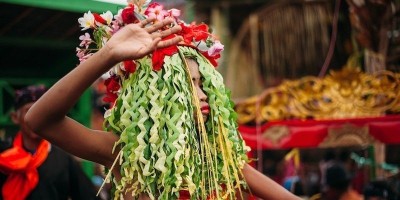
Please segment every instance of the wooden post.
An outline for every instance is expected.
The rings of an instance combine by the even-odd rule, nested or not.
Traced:
[[[384,177],[384,171],[380,166],[381,164],[385,162],[385,148],[386,148],[385,144],[379,142],[375,142],[377,143],[374,143],[375,155],[374,153],[375,161],[375,174],[377,178],[381,178]]]

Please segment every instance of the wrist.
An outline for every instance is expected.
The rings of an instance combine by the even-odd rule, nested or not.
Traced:
[[[117,60],[113,54],[114,54],[113,47],[107,43],[98,51],[99,57],[100,57],[105,60],[107,66],[114,66],[119,62],[121,61]]]

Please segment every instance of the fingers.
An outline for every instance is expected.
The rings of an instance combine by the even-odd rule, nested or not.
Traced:
[[[171,24],[174,20],[171,18],[166,18],[161,21],[156,23],[151,26],[146,27],[144,28],[148,33],[152,33],[167,25]],[[145,25],[151,22],[152,21],[148,22]],[[144,20],[142,21],[146,21],[148,20]],[[151,20],[154,21],[154,20],[155,19]]]
[[[139,22],[139,26],[142,28],[147,27],[145,26],[151,23],[157,19],[154,17],[150,17],[148,18],[147,18]]]
[[[157,44],[157,48],[162,48],[173,45],[177,44],[183,40],[184,39],[180,36],[179,36],[177,37],[176,37],[166,40],[161,41],[161,38],[159,38],[160,40]]]
[[[163,38],[167,36],[172,34],[177,33],[180,31],[181,31],[181,26],[174,26],[174,27],[158,32],[156,32],[152,33],[152,37],[154,38],[159,37]]]

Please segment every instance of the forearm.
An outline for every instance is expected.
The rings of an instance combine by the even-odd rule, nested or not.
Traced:
[[[263,198],[261,199],[279,200],[283,199],[288,200],[300,200],[300,198],[294,195],[288,191],[271,179],[261,173],[252,167],[246,164],[242,170],[243,174],[248,185],[251,193],[258,197]]]
[[[92,56],[87,60],[79,65],[69,73],[61,79],[40,98],[30,110],[26,117],[28,122],[32,129],[39,133],[41,129],[64,118],[68,112],[77,101],[82,94],[93,82],[110,68],[114,64],[108,53],[106,48],[103,48]]]

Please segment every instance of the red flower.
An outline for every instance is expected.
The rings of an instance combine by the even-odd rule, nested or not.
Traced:
[[[197,26],[195,26],[193,27],[194,37],[195,41],[206,40],[210,34],[208,31],[208,26],[205,24],[201,24]]]
[[[215,54],[217,55],[213,56],[208,55],[208,52],[207,51],[203,52],[200,51],[203,56],[208,59],[213,66],[216,67],[218,66],[218,64],[216,60],[220,58],[220,54]]]
[[[102,17],[98,14],[97,13],[93,13],[93,14],[95,21],[96,21],[102,24],[106,25],[107,23],[107,21]]]
[[[206,40],[210,34],[209,34],[208,30],[208,26],[206,24],[202,24],[198,25],[192,24],[188,26],[187,26],[182,23],[180,25],[182,29],[180,33],[177,33],[182,36],[183,36],[184,42],[187,44],[192,45],[193,40],[198,41],[202,40]]]
[[[139,22],[139,21],[134,14],[134,5],[132,4],[130,4],[129,7],[124,8],[121,14],[122,20],[125,24],[127,24]]]
[[[161,69],[164,62],[165,55],[166,56],[170,56],[179,51],[176,45],[172,45],[174,46],[169,46],[164,48],[158,49],[157,49],[153,52],[152,61],[153,66],[153,70],[158,71]],[[170,35],[170,36],[164,38],[163,40],[169,39],[175,37],[174,35]]]
[[[105,80],[104,84],[106,87],[106,95],[103,99],[104,102],[107,102],[112,104],[113,105],[117,98],[118,97],[117,92],[118,91],[120,87],[119,80],[118,76],[114,75],[113,75],[106,80]]]
[[[113,107],[115,100],[116,102],[117,96],[118,98],[117,94],[113,93],[107,92],[105,97],[103,99],[104,102],[111,103],[111,104]]]
[[[126,60],[128,61],[123,61],[125,71],[129,73],[134,73],[136,70],[136,63],[131,60]]]
[[[119,80],[118,76],[114,75],[113,75],[107,79],[104,84],[105,84],[107,92],[114,92],[118,91],[120,87]]]

